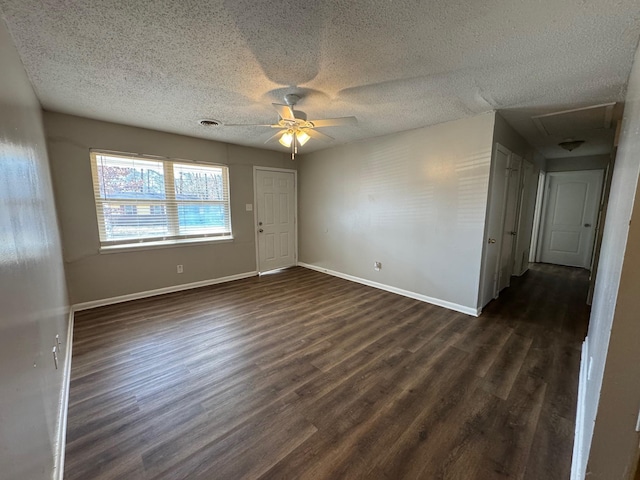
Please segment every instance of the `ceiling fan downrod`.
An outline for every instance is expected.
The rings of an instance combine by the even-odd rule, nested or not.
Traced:
[[[295,94],[286,94],[284,97],[285,102],[293,111],[293,107],[297,104],[300,99],[300,96]]]

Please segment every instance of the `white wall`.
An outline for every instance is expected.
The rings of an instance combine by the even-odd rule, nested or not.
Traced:
[[[66,273],[72,304],[97,301],[116,297],[252,272],[256,270],[254,214],[244,207],[253,203],[253,165],[285,168],[296,168],[287,153],[232,145],[219,142],[133,127],[57,113],[45,112],[44,118],[54,186],[62,235]],[[104,254],[99,253],[100,247],[89,156],[91,148],[149,154],[182,159],[225,164],[229,166],[232,226],[234,238],[231,242],[196,244]],[[184,265],[184,274],[176,274],[177,264]]]
[[[300,261],[315,266],[421,295],[476,312],[494,122],[495,114],[489,113],[474,117],[354,143],[304,155],[299,159]],[[382,261],[382,271],[376,272],[373,268],[374,261]]]
[[[51,353],[56,333],[66,342],[68,322],[68,303],[42,124],[41,110],[4,23],[0,20],[0,340],[0,477],[7,480],[34,480],[51,478],[54,467],[57,431],[64,364],[55,371]]]
[[[546,159],[538,152],[517,132],[509,125],[498,112],[495,119],[495,126],[493,136],[493,141],[499,143],[514,153],[522,157],[532,163],[539,170],[546,170]]]
[[[549,159],[546,162],[546,172],[569,171],[573,171],[599,169],[605,170],[610,162],[610,155],[594,155],[592,156],[568,157]]]
[[[581,397],[579,401],[584,407],[583,415],[578,411],[577,423],[584,426],[576,435],[575,478],[584,479],[585,469],[590,480],[628,479],[637,458],[639,436],[635,429],[640,403],[640,316],[640,224],[640,200],[637,189],[640,166],[640,50],[638,50],[630,77],[622,129],[613,175],[588,335],[586,342],[587,358],[582,360],[588,365],[589,357],[593,360],[590,379],[581,377]]]

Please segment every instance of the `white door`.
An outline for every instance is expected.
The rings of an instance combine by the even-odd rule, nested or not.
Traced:
[[[544,196],[546,181],[546,172],[540,170],[538,178],[537,190],[534,211],[534,215],[532,231],[531,246],[529,260],[531,262],[539,262],[539,252],[540,232],[542,228],[542,215],[544,200]]]
[[[483,307],[498,294],[497,285],[500,254],[500,246],[502,238],[505,201],[506,201],[508,165],[511,152],[503,146],[496,144],[493,157],[488,204],[487,221],[484,249],[480,301],[478,306]]]
[[[258,259],[258,270],[262,272],[291,266],[296,264],[296,195],[295,172],[291,171],[281,171],[265,169],[255,169],[256,195],[256,208]]]
[[[507,188],[504,221],[502,235],[502,240],[498,281],[498,292],[510,285],[510,281],[513,270],[513,257],[515,238],[517,234],[516,227],[519,202],[519,195],[521,187],[521,169],[522,159],[513,153],[509,158],[507,170]]]
[[[603,177],[603,170],[591,170],[589,171],[559,172],[551,172],[547,174],[544,216],[542,222],[540,253],[540,262],[586,268],[590,268],[590,263],[594,240],[598,209],[600,201]]]
[[[528,270],[530,251],[532,236],[532,224],[536,199],[536,188],[537,182],[534,176],[534,165],[524,159],[522,169],[522,185],[520,195],[517,232],[515,243],[513,270],[512,274],[520,276]]]

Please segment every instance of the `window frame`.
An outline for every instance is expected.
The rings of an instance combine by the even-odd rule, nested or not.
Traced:
[[[90,149],[90,161],[95,209],[101,253],[106,253],[123,250],[166,247],[196,244],[233,241],[229,171],[228,165],[218,163],[197,161],[143,154],[114,151],[99,149]],[[98,172],[98,157],[102,155],[108,157],[117,157],[133,160],[145,160],[162,163],[165,198],[161,200],[155,199],[121,199],[129,204],[135,204],[136,208],[142,203],[146,206],[163,206],[167,220],[168,233],[164,235],[131,237],[122,239],[106,239],[106,219],[104,211],[104,204],[115,203],[113,199],[101,196],[100,191],[100,178]],[[176,188],[174,170],[174,165],[182,165],[200,168],[212,167],[221,170],[223,181],[223,200],[185,200],[176,198]],[[186,233],[180,233],[179,205],[192,205],[196,203],[206,205],[222,205],[228,219],[228,230],[224,227],[222,232]]]

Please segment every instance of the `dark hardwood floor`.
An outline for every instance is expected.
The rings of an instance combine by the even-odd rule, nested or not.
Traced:
[[[293,268],[279,273],[76,313],[65,469],[65,479],[370,479],[569,479],[581,342],[587,330],[587,271],[547,265],[536,265],[487,307],[479,319],[301,268]]]

